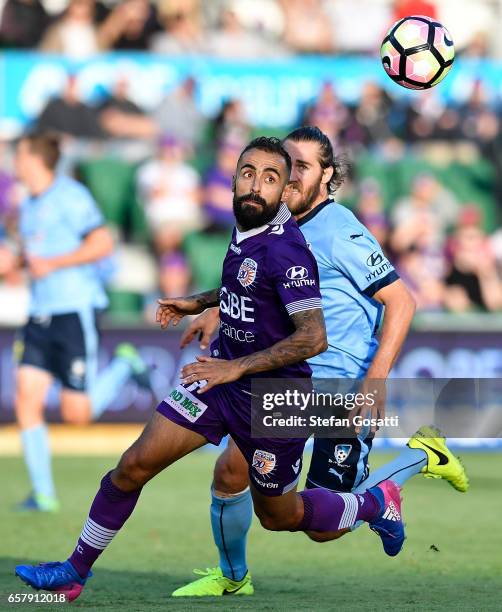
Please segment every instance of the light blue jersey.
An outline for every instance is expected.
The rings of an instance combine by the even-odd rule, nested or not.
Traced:
[[[25,254],[48,258],[72,252],[79,248],[84,237],[92,231],[104,224],[104,219],[89,191],[83,185],[71,178],[59,175],[45,192],[35,197],[29,197],[21,204],[20,219],[20,232]],[[94,263],[72,267],[62,268],[38,280],[32,280],[31,287],[30,316],[46,316],[107,307],[107,298],[98,268]]]
[[[312,358],[309,362],[315,378],[362,378],[369,367],[378,348],[378,341],[376,335],[384,307],[372,297],[376,292],[399,278],[392,265],[384,255],[378,242],[347,208],[328,199],[297,222],[318,263],[323,308],[327,332],[328,350]]]

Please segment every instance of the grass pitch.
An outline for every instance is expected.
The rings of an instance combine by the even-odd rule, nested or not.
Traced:
[[[95,566],[95,574],[79,599],[72,605],[75,609],[104,611],[273,610],[281,611],[356,610],[436,610],[475,611],[500,610],[500,590],[502,586],[502,454],[464,454],[464,461],[471,479],[471,490],[466,494],[459,494],[444,482],[416,477],[405,486],[403,511],[407,525],[407,540],[402,554],[392,559],[384,555],[379,538],[365,526],[335,543],[315,544],[301,534],[265,532],[255,519],[249,538],[249,561],[256,589],[256,596],[190,600],[169,598],[170,592],[191,579],[192,568],[218,565],[208,521],[209,487],[215,454],[203,451],[186,458],[150,483],[143,492],[136,510],[126,526]],[[7,604],[8,594],[30,592],[12,573],[16,563],[65,559],[72,550],[101,477],[115,462],[109,458],[58,457],[53,461],[63,510],[57,515],[16,515],[9,509],[27,493],[27,482],[22,461],[18,458],[0,458],[0,610],[61,610],[61,604]],[[388,455],[373,453],[373,466],[384,462]]]

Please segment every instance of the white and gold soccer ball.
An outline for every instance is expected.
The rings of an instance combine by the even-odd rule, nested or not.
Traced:
[[[453,63],[455,54],[453,41],[447,29],[441,24],[430,17],[419,15],[406,17],[400,20],[391,27],[383,41],[380,50],[383,67],[393,81],[406,88],[422,90],[430,88],[438,84],[450,70]]]

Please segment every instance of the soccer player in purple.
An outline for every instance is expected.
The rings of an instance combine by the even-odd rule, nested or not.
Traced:
[[[196,314],[219,304],[222,326],[211,357],[202,356],[182,369],[182,381],[160,404],[139,438],[122,456],[116,468],[104,476],[76,546],[68,560],[33,566],[16,566],[16,574],[33,588],[66,593],[70,600],[77,598],[90,575],[91,567],[132,513],[144,485],[158,473],[192,451],[208,443],[218,444],[225,434],[230,434],[248,462],[254,509],[262,525],[269,530],[335,533],[360,521],[383,524],[396,540],[404,540],[398,485],[387,480],[361,494],[339,493],[319,488],[296,493],[305,439],[257,439],[251,436],[251,401],[249,391],[252,378],[260,376],[275,378],[307,378],[312,374],[305,360],[325,350],[327,345],[316,263],[296,223],[281,198],[291,172],[291,159],[278,139],[261,137],[254,140],[243,150],[237,165],[233,201],[236,225],[223,266],[221,288],[191,297],[161,300],[157,318],[162,328],[176,324],[186,315]],[[301,267],[304,283],[288,283],[293,272]]]

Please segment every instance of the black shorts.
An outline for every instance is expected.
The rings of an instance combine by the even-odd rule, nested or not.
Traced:
[[[84,311],[42,317],[30,317],[26,325],[17,333],[14,352],[19,365],[30,365],[47,371],[60,381],[63,387],[72,390],[86,392],[96,375],[99,337],[97,318],[97,313],[94,309]]]
[[[367,478],[369,472],[368,459],[372,444],[373,437],[362,439],[354,437],[345,439],[339,438],[314,438],[314,448],[305,488],[323,487],[333,491],[350,492]]]

